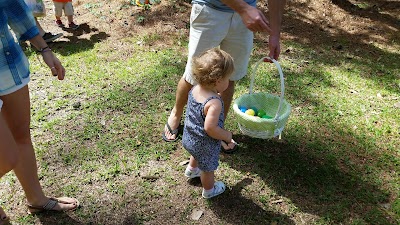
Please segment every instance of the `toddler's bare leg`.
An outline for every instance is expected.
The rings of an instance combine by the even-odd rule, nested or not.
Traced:
[[[197,168],[198,167],[198,163],[196,159],[192,156],[190,157],[189,166],[191,166],[193,168]]]
[[[74,16],[70,15],[66,17],[68,18],[68,23],[71,24],[71,23],[75,21],[73,21],[73,17]]]
[[[209,190],[213,188],[214,186],[214,181],[215,183],[214,176],[214,171],[208,172],[204,172],[204,170],[201,174],[201,179],[202,185],[205,190]]]

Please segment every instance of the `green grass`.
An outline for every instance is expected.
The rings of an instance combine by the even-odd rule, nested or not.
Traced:
[[[184,38],[177,40],[177,46],[153,47],[162,37],[156,34],[119,39],[118,49],[114,45],[116,40],[82,40],[78,43],[54,43],[52,48],[67,69],[67,79],[60,82],[51,77],[47,68],[40,63],[34,53],[27,50],[33,74],[30,85],[32,108],[31,130],[38,160],[41,182],[47,194],[54,196],[76,196],[83,206],[73,213],[31,216],[22,211],[12,212],[12,220],[17,224],[51,223],[66,224],[152,224],[158,223],[198,224],[190,219],[191,211],[198,208],[206,211],[199,222],[214,224],[394,224],[400,223],[400,109],[394,106],[399,100],[400,80],[398,62],[400,49],[378,49],[372,45],[358,51],[350,49],[344,53],[332,50],[331,46],[323,45],[317,50],[312,46],[285,39],[284,46],[291,52],[282,53],[280,61],[285,77],[286,99],[292,106],[292,112],[283,134],[283,140],[260,140],[241,135],[232,110],[226,122],[226,127],[234,132],[241,149],[238,154],[221,156],[217,177],[227,184],[228,190],[221,197],[211,200],[202,200],[200,184],[188,185],[182,175],[184,168],[178,164],[189,157],[179,143],[166,143],[161,140],[161,132],[174,102],[176,85],[184,70],[186,58]],[[1,181],[2,192],[0,202],[8,213],[24,204],[23,194],[14,174],[7,174]],[[279,94],[279,80],[274,64],[263,64],[256,73],[255,90]],[[235,98],[248,91],[250,76],[237,83]],[[98,3],[87,3],[83,7],[97,15]],[[254,53],[250,62],[252,66],[261,56]],[[367,53],[372,50],[378,52],[379,59]],[[255,50],[262,48],[256,43]]]
[[[312,220],[317,224],[343,223],[360,224],[387,224],[399,219],[397,199],[389,211],[379,206],[389,201],[390,196],[398,196],[399,182],[399,109],[394,107],[393,97],[398,96],[398,69],[391,54],[386,54],[384,65],[365,59],[349,61],[339,57],[333,58],[328,51],[324,54],[308,59],[306,63],[301,61],[312,49],[292,43],[285,43],[293,49],[299,49],[298,54],[283,56],[280,61],[286,77],[286,98],[294,107],[283,136],[285,142],[257,140],[240,135],[232,113],[227,121],[227,126],[234,131],[241,143],[241,153],[222,159],[220,176],[234,189],[226,198],[237,203],[244,200],[245,206],[264,212],[263,217],[251,213],[239,219],[249,224],[275,221],[285,223],[298,214],[311,213],[317,217]],[[174,101],[174,92],[177,81],[184,68],[185,56],[176,49],[161,49],[156,52],[148,51],[146,47],[135,46],[131,56],[118,60],[118,52],[108,51],[103,44],[95,44],[92,49],[78,52],[78,47],[67,43],[64,49],[54,49],[68,70],[66,81],[58,82],[42,75],[32,83],[32,126],[42,174],[46,174],[44,184],[52,183],[57,176],[70,180],[66,185],[58,184],[59,192],[84,199],[88,206],[77,212],[78,220],[87,222],[93,219],[95,199],[80,194],[82,190],[94,186],[101,188],[93,192],[101,195],[132,196],[146,208],[150,199],[167,199],[175,194],[167,189],[173,187],[179,183],[167,168],[158,168],[148,173],[154,175],[161,174],[166,185],[155,188],[153,181],[145,180],[134,183],[140,187],[138,193],[129,193],[130,185],[123,182],[126,177],[141,177],[137,173],[153,160],[172,165],[171,155],[175,151],[183,151],[178,145],[163,143],[160,138],[160,132]],[[279,93],[279,81],[273,64],[264,64],[256,75],[256,90]],[[239,200],[234,199],[237,182],[248,176],[258,183],[241,190]],[[248,76],[237,85],[236,97],[248,90],[249,80]],[[40,74],[48,72],[32,58],[32,70]],[[125,206],[125,201],[108,203],[117,211]],[[152,221],[158,218],[145,213],[137,221]],[[279,204],[271,207],[270,202],[277,198],[283,198],[284,207]],[[205,206],[211,208],[220,207],[219,201]],[[21,224],[32,219],[24,217],[18,220]],[[151,40],[157,36],[148,36],[141,40]],[[59,169],[65,174],[51,175]],[[223,208],[221,215],[227,214],[228,210]],[[380,70],[386,76],[377,76]],[[56,166],[45,162],[57,162]],[[76,53],[69,54],[69,48]],[[254,61],[261,56],[253,56]],[[190,210],[182,213],[190,214]],[[377,97],[378,92],[383,98]],[[47,91],[41,92],[44,87]]]

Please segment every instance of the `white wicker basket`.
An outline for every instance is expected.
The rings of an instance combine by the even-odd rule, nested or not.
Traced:
[[[233,109],[238,121],[239,128],[242,133],[251,137],[266,139],[272,138],[278,136],[280,136],[291,112],[291,106],[284,98],[284,79],[282,69],[277,61],[268,57],[263,57],[255,65],[252,73],[249,91],[249,93],[241,96],[234,101]],[[264,61],[265,58],[271,60],[277,68],[280,76],[281,86],[281,92],[280,96],[273,95],[265,92],[253,93],[254,78],[260,63]],[[244,107],[249,108],[253,107],[264,110],[269,115],[274,115],[271,119],[261,118],[249,115],[241,111],[239,107]]]

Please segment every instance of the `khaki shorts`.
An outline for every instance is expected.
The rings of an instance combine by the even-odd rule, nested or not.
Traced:
[[[246,27],[238,13],[225,12],[216,10],[205,5],[193,4],[190,19],[190,31],[188,51],[188,59],[185,71],[183,75],[186,81],[193,85],[197,84],[191,73],[192,57],[198,55],[207,50],[218,46],[232,56],[234,60],[235,71],[232,75],[231,80],[236,81],[244,77],[247,72],[249,60],[253,45],[253,33]]]
[[[74,12],[72,2],[53,2],[54,4],[54,8],[55,16],[60,17],[62,16],[62,11],[64,8],[64,12],[65,16],[70,16],[74,15]]]

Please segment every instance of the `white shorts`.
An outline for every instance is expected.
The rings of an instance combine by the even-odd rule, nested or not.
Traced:
[[[3,104],[3,102],[0,98],[0,112]]]
[[[244,77],[247,72],[249,60],[253,45],[253,33],[246,27],[238,13],[225,12],[216,10],[205,5],[193,4],[190,19],[190,31],[188,53],[188,59],[185,71],[183,75],[186,81],[193,85],[197,84],[191,73],[192,57],[198,55],[211,48],[218,47],[230,54],[234,60],[235,70],[230,80],[236,81]]]
[[[60,17],[62,16],[62,11],[64,8],[64,12],[65,16],[70,16],[74,15],[74,12],[72,2],[53,2],[54,4],[54,8],[55,16]]]

